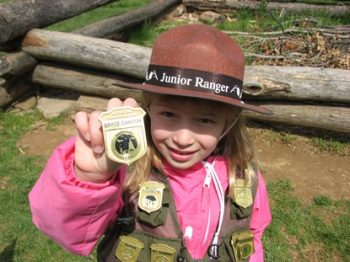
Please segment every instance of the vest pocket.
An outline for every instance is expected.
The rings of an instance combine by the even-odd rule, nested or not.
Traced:
[[[239,220],[240,219],[246,218],[250,216],[252,212],[253,205],[249,206],[246,208],[239,206],[235,201],[231,199],[231,218],[235,218]]]
[[[171,199],[170,196],[170,192],[168,187],[165,187],[163,194],[162,203],[161,208],[155,211],[148,213],[142,209],[138,208],[137,216],[140,221],[144,223],[153,227],[156,227],[164,224],[166,219],[167,213],[169,208],[169,204]]]
[[[117,248],[116,246],[115,256],[117,260],[117,261],[126,262],[136,262],[141,252],[144,247],[144,244],[137,239],[133,237],[127,236],[122,236],[118,239]]]
[[[254,234],[249,231],[251,230],[241,230],[243,231],[234,232],[230,237],[226,237],[224,240],[225,246],[228,254],[231,260],[236,262],[243,261],[248,261],[249,257],[254,253]]]

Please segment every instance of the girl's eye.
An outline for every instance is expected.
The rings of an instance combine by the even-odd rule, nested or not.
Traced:
[[[175,114],[171,112],[161,112],[160,115],[166,118],[171,118],[175,117]]]
[[[215,124],[215,121],[211,119],[207,118],[201,118],[197,120],[199,123],[204,124]]]

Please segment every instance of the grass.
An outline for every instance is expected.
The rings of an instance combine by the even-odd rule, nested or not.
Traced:
[[[258,35],[260,32],[273,31],[281,31],[292,28],[295,28],[304,21],[311,21],[312,27],[332,26],[350,23],[350,15],[346,15],[342,17],[333,17],[324,12],[306,11],[302,13],[294,14],[289,12],[271,11],[267,10],[263,3],[258,10],[254,11],[247,9],[242,9],[238,11],[235,11],[228,15],[229,19],[225,22],[221,24],[211,24],[214,26],[224,31],[234,31],[251,32]],[[145,24],[144,26],[132,32],[128,41],[137,44],[147,46],[151,46],[158,35],[162,32],[168,29],[187,22],[183,21],[171,22],[166,21],[153,25]],[[244,49],[246,42],[246,38],[242,36],[235,36],[236,40],[242,45]],[[258,53],[259,53],[259,50],[254,50]]]
[[[86,12],[79,15],[54,24],[46,28],[46,29],[55,31],[70,32],[87,25],[107,18],[109,17],[118,15],[123,13],[137,8],[141,6],[145,5],[151,1],[149,0],[119,0],[92,10]]]
[[[25,155],[17,148],[17,144],[20,139],[31,127],[35,123],[42,120],[42,116],[38,113],[29,113],[21,115],[0,112],[0,201],[1,205],[0,214],[0,261],[87,261],[87,258],[83,259],[71,255],[64,251],[34,227],[31,221],[31,216],[28,203],[28,194],[39,174],[45,162],[45,159]]]
[[[0,212],[0,261],[90,261],[95,261],[95,253],[90,257],[81,257],[72,255],[66,252],[38,230],[32,223],[27,197],[30,190],[34,184],[45,163],[46,159],[24,155],[17,147],[18,142],[24,134],[39,122],[43,121],[42,115],[37,112],[18,114],[1,112],[0,117],[0,198],[1,207]],[[305,204],[301,198],[295,195],[293,187],[288,180],[278,180],[268,184],[268,188],[273,218],[272,222],[265,234],[263,240],[265,248],[266,261],[333,261],[336,257],[339,261],[349,261],[347,255],[350,251],[350,242],[347,237],[350,233],[350,200],[334,200],[325,195],[315,196],[313,203]],[[52,129],[63,121],[66,116],[62,115],[50,121],[48,128]],[[310,256],[318,258],[315,260],[310,260]]]
[[[318,137],[315,137],[311,139],[313,145],[321,151],[324,152],[333,153],[338,155],[342,155],[346,154],[346,151],[349,146],[349,142],[344,142],[333,139],[332,138],[326,139]]]
[[[45,163],[46,159],[24,155],[16,146],[21,137],[36,123],[43,120],[41,115],[36,112],[21,115],[0,112],[0,261],[78,261],[94,261],[95,254],[87,258],[78,257],[67,253],[51,240],[35,228],[32,222],[27,197]],[[315,197],[313,203],[305,204],[302,199],[294,194],[294,190],[289,180],[279,180],[268,184],[269,193],[273,217],[272,223],[266,232],[263,240],[265,248],[266,261],[350,261],[347,256],[350,252],[350,242],[347,238],[350,234],[350,200],[335,200],[323,195]],[[288,28],[293,26],[296,20],[310,18],[318,21],[316,26],[344,24],[349,23],[350,16],[342,18],[335,18],[319,13],[307,13],[296,15],[274,12],[266,12],[263,5],[255,12],[244,10],[230,14],[231,21],[219,26],[222,30],[236,31],[262,32],[268,30],[279,30]],[[48,29],[69,32],[85,25],[135,8],[149,2],[145,0],[120,0],[48,27]],[[129,42],[147,46],[151,46],[158,35],[162,32],[181,23],[163,22],[156,25],[147,23],[131,34]],[[319,150],[336,153],[341,155],[344,149],[349,147],[349,143],[344,143],[337,140],[315,137],[311,141]],[[296,136],[288,132],[280,132],[276,138],[287,144],[294,143]],[[63,122],[66,116],[61,116],[50,121],[48,125],[49,130]],[[0,0],[0,4],[7,1]]]
[[[294,195],[294,191],[292,186],[288,180],[279,180],[268,185],[269,195],[271,203],[273,220],[264,237],[264,241],[266,261],[350,261],[348,255],[350,251],[350,242],[348,237],[350,234],[350,200],[340,200],[336,201],[331,199],[326,196],[319,196],[315,197],[313,203],[307,205],[303,203],[301,199]]]

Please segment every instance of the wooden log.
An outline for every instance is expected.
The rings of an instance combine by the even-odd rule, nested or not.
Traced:
[[[105,98],[90,96],[80,95],[75,106],[74,111],[76,112],[80,111],[89,112],[89,113],[93,111],[106,111],[109,99]]]
[[[154,17],[168,8],[180,1],[176,0],[167,1],[165,0],[154,0],[149,4],[136,10],[128,12],[124,14],[106,19],[89,25],[73,32],[73,33],[89,36],[104,38],[115,35],[116,33],[120,32]],[[6,79],[19,76],[20,74],[24,74],[34,69],[36,64],[34,59],[27,54],[18,52],[14,55],[11,55],[0,60],[0,76],[6,77]],[[5,43],[1,48],[0,44],[0,51],[5,49],[8,47]],[[12,42],[10,45],[13,46]]]
[[[24,52],[18,52],[14,53],[8,54],[0,58],[0,76],[8,80],[18,77],[24,74],[28,73],[33,70],[37,63],[35,59],[31,56],[28,54]]]
[[[108,40],[76,35],[67,33],[52,32],[38,29],[34,29],[28,33],[23,44],[23,50],[36,58],[76,65],[91,68],[100,69],[108,71],[132,76],[137,78],[143,80],[146,72],[150,57],[151,52],[150,48]],[[247,66],[244,82],[244,96],[249,99],[300,100],[308,100],[334,102],[346,103],[350,103],[350,75],[348,70],[307,67],[297,67],[285,66],[281,67],[273,66]]]
[[[238,10],[246,8],[254,10],[258,10],[261,6],[261,2],[257,1],[248,1],[226,0],[217,0],[213,1],[207,0],[183,0],[183,4],[185,5],[188,10],[194,10],[205,11],[210,10],[215,11],[221,13],[225,13],[232,12],[232,10]],[[341,4],[337,5],[324,5],[310,4],[290,2],[288,3],[274,2],[266,1],[266,8],[269,10],[283,10],[289,12],[303,12],[307,10],[316,11],[326,12],[333,16],[344,16],[348,14],[350,10],[350,6]]]
[[[116,97],[123,99],[129,97],[133,97],[138,101],[142,100],[140,91],[123,87],[125,79],[114,74],[108,74],[100,72],[97,76],[96,71],[84,70],[79,70],[72,68],[54,66],[41,64],[37,66],[33,73],[32,82],[54,88],[77,91],[83,94],[102,96],[107,98]],[[299,126],[314,127],[332,131],[350,133],[350,108],[330,106],[308,105],[274,104],[262,104],[266,107],[273,111],[275,115],[268,116],[257,114],[247,111],[243,113],[248,119],[258,121],[274,123],[287,124]],[[84,106],[80,106],[78,110],[83,110]]]
[[[92,68],[115,72],[143,79],[150,59],[151,49],[146,47],[104,39],[90,37],[67,33],[47,31],[47,30],[33,29],[27,33],[22,45],[23,50],[36,58],[41,59]]]
[[[246,98],[251,99],[257,98],[263,100],[301,100],[322,101],[344,103],[350,103],[350,70],[307,67],[285,66],[246,66],[244,82],[244,94]]]
[[[64,66],[39,64],[32,73],[32,82],[43,85],[47,87],[57,88],[67,90],[72,90],[84,94],[110,98],[113,97],[118,97],[124,99],[128,97],[133,97],[140,102],[141,91],[123,87],[128,79],[124,77],[104,72],[99,72],[95,70],[80,69]]]
[[[51,24],[74,16],[88,10],[92,9],[113,1],[109,0],[54,0],[56,1],[38,0],[34,1],[30,0],[11,0],[0,5],[0,43],[3,43],[23,34],[33,28],[43,27]]]
[[[5,83],[0,84],[0,106],[1,108],[5,108],[9,105],[14,102],[19,98],[25,95],[31,90],[31,86],[27,83],[25,81],[18,79],[14,79],[16,80],[8,81],[3,82]]]
[[[121,15],[108,18],[84,27],[73,32],[78,34],[97,37],[103,38],[107,38],[129,28],[139,24],[147,20],[155,17],[168,8],[180,2],[180,0],[154,0],[147,5],[136,10],[125,13]]]
[[[248,111],[244,111],[243,113],[248,119],[257,121],[283,124],[317,128],[335,132],[350,133],[350,108],[348,107],[325,106],[313,105],[303,105],[273,104],[265,104],[264,102],[263,106],[268,108],[274,113],[271,116],[259,114]]]

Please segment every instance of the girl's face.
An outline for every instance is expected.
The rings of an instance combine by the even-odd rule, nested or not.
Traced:
[[[228,106],[225,106],[218,103],[197,99],[178,98],[174,96],[165,96],[155,95],[152,99],[149,108],[149,114],[151,121],[151,134],[153,142],[158,150],[171,166],[180,169],[186,169],[191,167],[211,154],[216,147],[227,123],[225,117],[225,109],[228,110]]]

